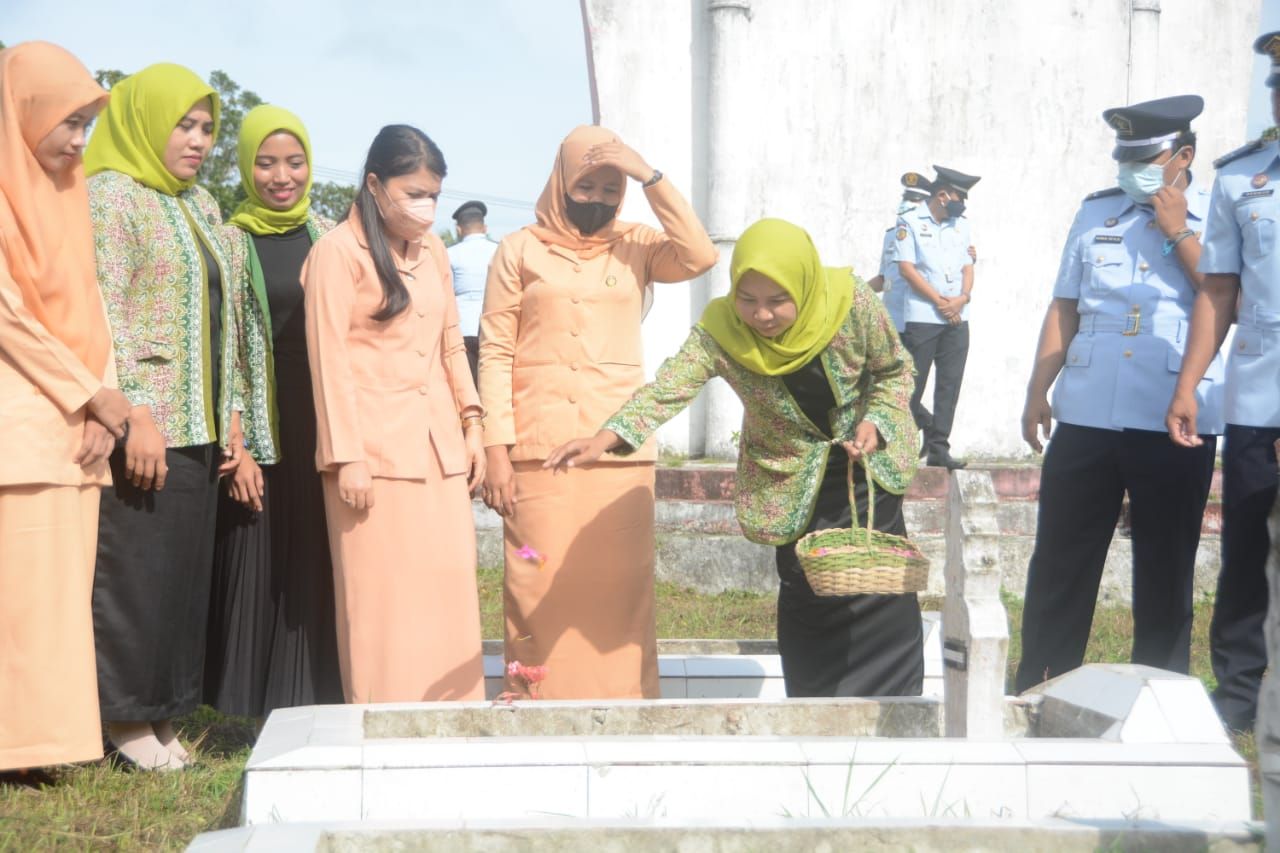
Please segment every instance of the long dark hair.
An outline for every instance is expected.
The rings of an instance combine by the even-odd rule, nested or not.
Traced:
[[[370,146],[363,170],[360,188],[354,202],[360,211],[360,219],[383,291],[383,301],[379,310],[371,316],[380,322],[392,319],[408,308],[410,299],[382,229],[382,218],[368,183],[368,175],[373,174],[384,186],[388,179],[411,173],[423,167],[443,179],[447,173],[445,160],[438,146],[423,131],[408,125],[387,125],[380,130]]]

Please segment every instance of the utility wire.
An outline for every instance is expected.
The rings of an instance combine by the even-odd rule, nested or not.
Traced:
[[[463,201],[472,199],[484,201],[487,205],[505,207],[523,210],[534,210],[534,204],[527,201],[485,193],[468,191],[464,189],[450,188],[442,191],[441,195],[447,198]],[[321,179],[343,183],[349,185],[355,185],[358,181],[359,177],[356,173],[317,165],[313,169],[314,174]]]

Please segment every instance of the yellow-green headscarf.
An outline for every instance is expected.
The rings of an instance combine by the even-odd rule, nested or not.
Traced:
[[[151,188],[173,196],[195,184],[195,179],[179,180],[163,164],[163,154],[174,129],[194,104],[208,96],[212,107],[215,142],[220,120],[220,102],[217,92],[188,68],[170,63],[157,63],[125,78],[111,88],[109,102],[101,114],[84,154],[85,171],[89,176],[103,171],[117,171],[130,176]]]
[[[798,226],[780,219],[763,219],[748,227],[737,241],[730,265],[731,290],[729,295],[712,300],[705,310],[699,323],[734,360],[755,373],[772,376],[788,374],[801,368],[825,348],[846,319],[852,306],[853,284],[850,268],[825,268],[809,234]],[[747,271],[755,271],[770,278],[791,296],[797,307],[797,319],[792,326],[772,339],[758,335],[740,318],[734,306],[738,284]]]
[[[311,170],[312,157],[308,134],[301,120],[289,111],[275,105],[261,105],[251,110],[243,119],[237,145],[238,162],[242,184],[248,196],[237,207],[228,222],[254,235],[281,234],[301,226],[306,222],[310,204]],[[308,179],[299,200],[288,210],[280,211],[267,206],[255,188],[253,177],[254,161],[263,142],[277,131],[287,131],[299,140],[308,162]]]

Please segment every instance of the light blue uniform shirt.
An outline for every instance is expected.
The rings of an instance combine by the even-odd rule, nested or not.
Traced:
[[[465,337],[477,336],[478,332],[488,268],[498,244],[490,240],[486,234],[469,234],[447,249],[453,277],[453,287],[459,313],[461,334]]]
[[[942,296],[953,297],[961,294],[964,268],[973,264],[967,249],[971,245],[969,223],[965,217],[949,218],[940,223],[933,219],[927,204],[922,203],[914,210],[900,216],[894,236],[894,262],[913,262],[921,276]],[[949,323],[934,306],[903,281],[905,292],[905,321],[945,325]],[[968,303],[962,308],[961,319],[968,321],[969,307]]]
[[[905,330],[905,305],[906,293],[910,288],[900,274],[895,258],[895,234],[897,226],[888,228],[884,237],[879,272],[883,279],[883,289],[881,297],[886,310],[894,324],[896,330],[900,333]]]
[[[1220,169],[1215,180],[1205,230],[1199,270],[1204,273],[1239,274],[1241,292],[1237,326],[1227,364],[1225,421],[1232,424],[1257,427],[1280,427],[1280,254],[1276,245],[1276,230],[1280,215],[1280,149],[1275,141],[1256,152],[1227,163]]]
[[[1061,422],[1096,428],[1165,431],[1164,419],[1182,362],[1196,293],[1175,252],[1162,253],[1165,237],[1156,225],[1152,207],[1135,203],[1119,189],[1087,197],[1076,216],[1064,248],[1053,296],[1077,301],[1081,326],[1069,345],[1053,394],[1054,417]],[[1196,391],[1200,410],[1196,426],[1203,435],[1222,433],[1222,361],[1216,357]],[[1188,206],[1187,225],[1193,232],[1202,230],[1209,203],[1208,192],[1193,184],[1186,192]]]

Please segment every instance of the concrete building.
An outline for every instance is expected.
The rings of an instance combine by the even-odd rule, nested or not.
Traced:
[[[972,344],[952,442],[958,454],[996,459],[1026,455],[1018,423],[1036,339],[1069,223],[1085,193],[1113,185],[1112,136],[1099,117],[1104,108],[1172,94],[1198,92],[1208,105],[1195,126],[1200,136],[1196,179],[1212,181],[1211,159],[1245,142],[1254,60],[1249,45],[1259,30],[1260,0],[900,0],[878,3],[836,0],[582,0],[596,119],[616,131],[689,193],[723,255],[720,265],[693,285],[660,286],[644,331],[649,373],[678,346],[710,297],[728,292],[727,266],[737,233],[760,216],[784,216],[809,228],[828,264],[849,264],[868,277],[876,272],[883,230],[892,224],[902,172],[939,163],[983,176],[968,205],[979,260],[971,319]],[[665,428],[659,437],[666,450],[692,455],[731,456],[741,409],[726,386],[705,391],[697,405]],[[654,222],[640,192],[631,192],[623,217]]]

